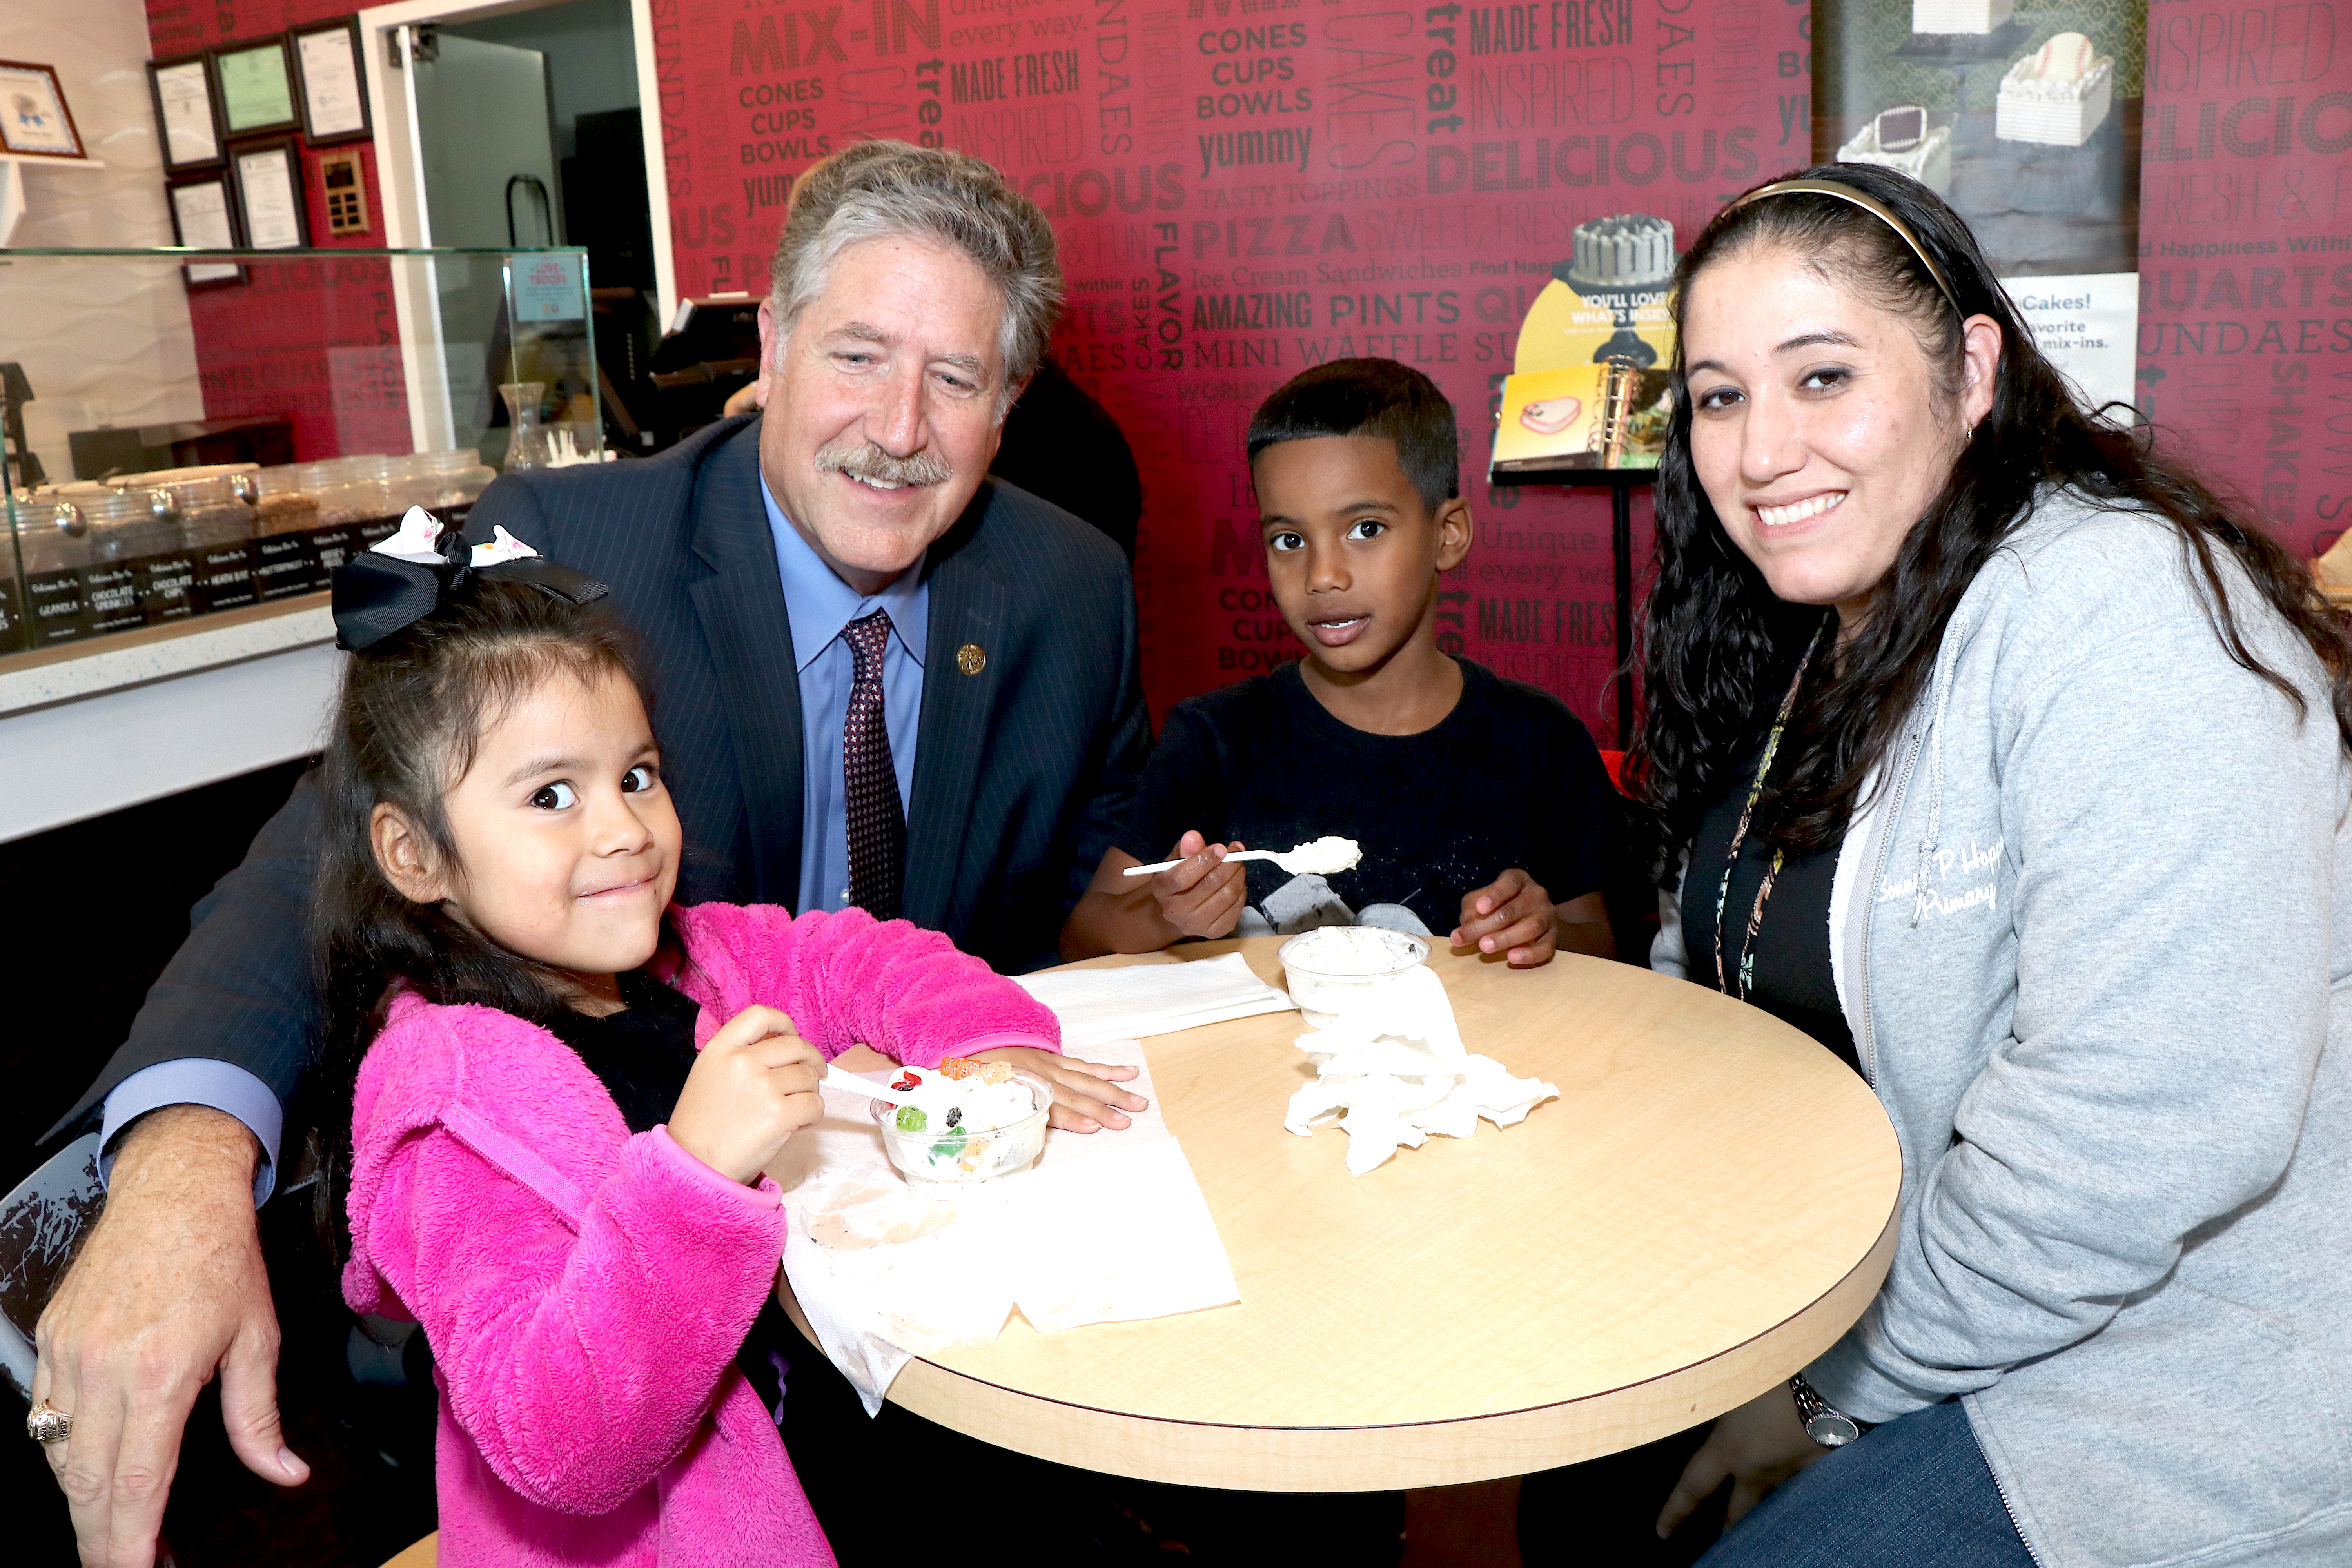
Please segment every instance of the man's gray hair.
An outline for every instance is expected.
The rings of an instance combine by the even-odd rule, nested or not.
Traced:
[[[999,344],[1007,379],[1000,401],[1034,374],[1063,302],[1063,280],[1055,236],[1044,214],[988,163],[964,153],[888,140],[859,142],[809,168],[797,181],[772,267],[771,298],[786,331],[823,291],[841,252],[871,239],[906,237],[947,244],[968,255],[998,290],[1006,307]]]

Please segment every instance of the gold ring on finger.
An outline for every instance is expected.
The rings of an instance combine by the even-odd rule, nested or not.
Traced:
[[[46,1447],[68,1440],[73,1418],[67,1413],[57,1409],[45,1398],[36,1405],[26,1417],[26,1429],[28,1436]]]

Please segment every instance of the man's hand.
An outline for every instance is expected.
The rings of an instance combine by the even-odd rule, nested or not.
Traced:
[[[1032,1047],[1002,1047],[978,1052],[971,1059],[982,1061],[1003,1060],[1035,1073],[1055,1086],[1055,1100],[1049,1114],[1049,1125],[1072,1131],[1090,1132],[1106,1128],[1121,1131],[1130,1124],[1127,1112],[1147,1110],[1148,1102],[1139,1096],[1109,1087],[1112,1082],[1138,1077],[1136,1068],[1093,1063]]]
[[[1656,1521],[1657,1534],[1665,1539],[1727,1478],[1734,1483],[1726,1520],[1727,1531],[1778,1486],[1831,1452],[1807,1436],[1790,1390],[1785,1383],[1722,1416],[1685,1468]]]
[[[251,1133],[231,1116],[202,1106],[175,1106],[142,1117],[121,1141],[103,1215],[38,1321],[33,1394],[74,1418],[69,1438],[45,1449],[68,1504],[82,1563],[91,1568],[145,1568],[151,1564],[185,1422],[199,1389],[218,1371],[224,1422],[232,1448],[249,1469],[278,1486],[297,1486],[309,1478],[310,1467],[283,1444],[274,1385],[279,1337],[257,1233],[251,1185],[259,1148]]]
[[[1168,856],[1183,863],[1150,878],[1150,889],[1163,919],[1182,936],[1220,939],[1234,931],[1246,897],[1246,879],[1244,866],[1225,863],[1225,856],[1246,847],[1238,841],[1230,845],[1208,844],[1198,831],[1186,831]]]

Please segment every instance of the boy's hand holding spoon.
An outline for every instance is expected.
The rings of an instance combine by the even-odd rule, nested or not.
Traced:
[[[1184,937],[1216,938],[1229,934],[1234,928],[1247,894],[1244,868],[1226,858],[1245,848],[1242,843],[1209,844],[1198,831],[1186,831],[1174,847],[1171,859],[1156,868],[1132,868],[1129,874],[1151,873],[1150,889],[1162,917]]]

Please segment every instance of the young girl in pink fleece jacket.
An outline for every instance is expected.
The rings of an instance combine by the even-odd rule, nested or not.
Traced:
[[[766,1359],[751,1330],[777,1281],[784,1229],[780,1190],[762,1172],[793,1131],[819,1119],[822,1062],[858,1041],[915,1066],[953,1055],[1005,1058],[1067,1078],[1051,1014],[940,935],[851,910],[797,917],[775,907],[670,906],[682,847],[632,648],[602,605],[603,586],[534,557],[482,567],[423,523],[346,567],[336,586],[336,618],[353,657],[327,761],[331,813],[320,921],[330,1000],[330,1068],[349,1089],[350,1140],[329,1137],[352,1232],[342,1290],[355,1310],[416,1318],[433,1347],[441,1397],[436,1476],[444,1564],[799,1564],[834,1561],[763,1401],[743,1372]]]

